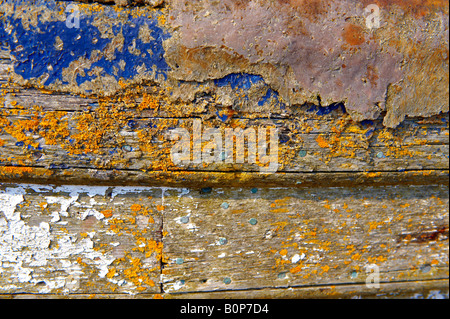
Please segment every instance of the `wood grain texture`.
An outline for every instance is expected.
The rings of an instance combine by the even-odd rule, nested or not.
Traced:
[[[0,185],[0,214],[0,293],[79,293],[160,292],[159,278],[160,278],[162,239],[162,217],[157,208],[161,203],[161,191],[152,189],[142,191],[138,199],[131,191],[104,187],[88,187],[74,186],[56,187],[37,185]]]
[[[186,292],[224,290],[364,283],[367,276],[364,267],[375,263],[379,268],[381,282],[388,282],[448,278],[448,188],[436,186],[404,186],[404,187],[304,189],[233,189],[213,190],[209,195],[187,194],[168,202],[165,216],[164,229],[166,233],[164,251],[168,261],[163,270],[163,285],[166,292]]]
[[[15,6],[1,1],[0,46],[0,299],[33,298],[175,298],[449,298],[449,224],[449,140],[448,83],[448,41],[436,41],[448,37],[448,16],[439,18],[449,5],[418,7],[427,19],[427,28],[414,27],[423,41],[408,43],[410,23],[422,23],[424,18],[406,10],[403,1],[383,1],[392,14],[386,21],[400,36],[382,29],[372,33],[385,40],[383,50],[374,43],[359,43],[356,51],[340,44],[327,52],[330,56],[344,50],[339,58],[328,60],[321,47],[338,38],[311,44],[320,54],[310,54],[312,61],[277,53],[280,46],[253,48],[253,43],[240,55],[232,58],[201,25],[223,13],[222,23],[228,23],[231,16],[250,9],[233,5],[230,13],[214,2],[210,13],[178,27],[179,19],[190,20],[189,11],[200,13],[202,6],[180,10],[179,2],[148,1],[152,6],[112,6],[100,4],[79,4],[85,19],[80,30],[66,29],[64,35],[53,32],[64,25],[66,1],[57,5],[61,8],[31,5],[19,15],[13,15]],[[248,141],[241,140],[246,162],[237,161],[237,149],[220,153],[220,161],[175,164],[170,154],[176,143],[170,136],[174,129],[185,129],[191,134],[197,121],[205,129],[217,129],[223,145],[226,130],[245,129],[255,132],[276,127],[277,170],[263,175],[261,153],[253,164],[248,162]],[[304,33],[276,35],[277,27],[258,30],[264,43],[275,34],[277,39],[294,39],[294,48]],[[355,20],[352,27],[338,15],[332,27],[344,30],[344,40],[365,19]],[[318,79],[304,79],[304,62],[325,66],[313,72]],[[240,52],[243,39],[225,38],[231,52]],[[290,17],[291,5],[281,1],[273,6],[279,8],[281,17]],[[204,47],[191,40],[197,29],[202,30]],[[36,47],[48,49],[42,61],[34,58]],[[256,29],[242,19],[243,33]],[[379,273],[380,287],[370,286],[375,275]],[[364,0],[350,10],[363,11]],[[24,36],[14,41],[18,29]],[[403,81],[393,66],[401,68]],[[111,23],[117,27],[116,32],[106,27]],[[193,139],[186,148],[195,148]],[[223,161],[231,155],[231,164]],[[260,62],[270,56],[270,63]]]
[[[105,183],[140,184],[147,185],[155,180],[147,176],[162,173],[166,184],[177,185],[179,180],[183,180],[187,185],[194,184],[196,173],[203,173],[206,183],[215,180],[214,175],[220,172],[230,178],[222,178],[220,182],[230,185],[248,185],[248,176],[256,183],[269,179],[286,182],[285,173],[295,173],[300,182],[291,181],[289,185],[298,186],[305,180],[317,185],[326,181],[329,186],[338,186],[343,175],[347,181],[357,181],[365,173],[364,183],[379,183],[379,176],[397,175],[397,178],[383,178],[385,182],[397,183],[401,180],[411,183],[448,183],[448,140],[449,128],[448,113],[428,119],[409,119],[395,129],[384,128],[381,117],[378,121],[354,122],[341,108],[322,108],[310,105],[300,106],[294,111],[281,116],[263,118],[258,112],[241,112],[224,121],[218,114],[224,110],[208,96],[199,97],[195,103],[188,105],[171,100],[160,90],[152,85],[127,90],[113,98],[86,98],[64,94],[51,94],[43,90],[16,88],[3,88],[0,112],[0,146],[1,181],[11,179],[36,182],[72,183],[76,180]],[[191,132],[195,118],[202,120],[203,132],[208,128],[218,128],[224,141],[226,129],[252,129],[257,132],[263,128],[272,127],[277,128],[278,156],[278,167],[276,177],[256,174],[265,165],[258,162],[251,164],[245,156],[245,163],[227,163],[174,164],[171,157],[171,151],[176,142],[171,139],[171,130],[178,128],[184,128]],[[31,173],[38,170],[46,172],[42,175]],[[73,172],[86,172],[83,177]]]
[[[189,293],[175,294],[162,293],[160,294],[149,294],[145,293],[132,295],[128,294],[73,294],[69,295],[59,294],[0,294],[0,299],[65,299],[69,297],[73,299],[180,299],[218,299],[222,300],[239,299],[321,299],[327,298],[332,299],[444,299],[448,299],[449,294],[448,289],[448,280],[436,280],[428,281],[424,281],[389,283],[381,283],[379,289],[370,289],[362,285],[345,285],[313,287],[302,287],[274,289],[242,290]]]
[[[419,292],[423,296],[448,293],[448,233],[448,186],[395,186],[356,188],[223,188],[203,189],[143,187],[56,186],[3,184],[0,195],[2,216],[0,229],[1,293],[6,298],[12,293],[21,295],[35,293],[51,296],[98,297],[144,294],[138,298],[161,295],[167,298],[247,298],[297,298],[318,297],[322,298],[379,297],[412,297]],[[367,275],[365,266],[374,264],[379,267],[381,286],[377,289],[366,286]]]

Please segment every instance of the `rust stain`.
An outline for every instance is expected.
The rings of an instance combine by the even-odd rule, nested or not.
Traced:
[[[363,5],[366,6],[370,4],[376,4],[382,9],[390,10],[394,6],[400,7],[405,13],[411,14],[417,17],[423,17],[437,10],[446,10],[448,13],[449,3],[447,0],[362,0]]]
[[[410,242],[415,243],[422,243],[434,241],[438,240],[442,240],[448,238],[449,234],[449,226],[442,226],[435,230],[423,231],[414,233],[404,234],[400,234],[398,237],[398,242],[402,242],[402,241],[410,243]]]
[[[363,30],[363,28],[359,26],[352,24],[348,23],[345,27],[342,35],[345,41],[352,46],[357,46],[363,44],[365,41]]]
[[[288,3],[294,8],[302,15],[314,21],[318,19],[323,14],[327,13],[328,9],[327,7],[334,1],[332,0],[278,0],[278,2],[282,4],[284,3]]]
[[[375,66],[369,65],[368,67],[367,65],[367,70],[366,77],[369,82],[373,88],[374,87],[377,86],[377,82],[379,78],[377,69]]]

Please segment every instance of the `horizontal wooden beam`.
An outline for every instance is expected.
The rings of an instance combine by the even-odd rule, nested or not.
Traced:
[[[444,295],[448,288],[448,252],[448,186],[406,186],[315,188],[193,188],[78,186],[58,186],[31,184],[2,184],[0,188],[0,279],[0,294],[41,294],[77,296],[123,294],[163,294],[167,298],[200,297],[242,297],[246,292],[248,297],[330,297],[371,296],[381,294],[407,296],[414,291],[425,296],[438,289]],[[366,286],[369,274],[366,267],[376,265],[381,286],[374,290]]]

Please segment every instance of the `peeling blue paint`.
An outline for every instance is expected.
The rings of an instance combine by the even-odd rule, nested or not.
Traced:
[[[30,26],[28,31],[23,27],[21,19],[5,15],[0,21],[0,43],[9,47],[15,59],[14,71],[25,79],[35,79],[48,74],[47,78],[43,84],[48,85],[60,81],[64,84],[68,84],[63,78],[62,73],[71,63],[81,58],[89,59],[95,49],[103,53],[112,39],[106,38],[101,38],[101,32],[93,24],[95,16],[89,16],[81,15],[80,20],[80,28],[67,28],[65,21],[38,22],[36,27]],[[109,60],[103,56],[82,73],[77,73],[76,80],[78,85],[96,78],[97,74],[93,73],[94,68],[102,68],[100,76],[113,76],[117,81],[121,79],[127,80],[132,78],[138,74],[138,67],[144,65],[148,72],[155,68],[157,76],[162,75],[167,78],[166,74],[170,69],[164,58],[164,50],[162,44],[165,39],[169,38],[170,34],[164,31],[158,24],[157,18],[139,17],[134,17],[129,14],[126,22],[112,28],[114,35],[122,32],[125,41],[121,51],[115,50],[113,59]],[[151,31],[152,40],[147,44],[139,39],[139,27],[146,24]],[[115,11],[105,5],[105,12],[107,16],[118,15]],[[61,38],[63,45],[63,49],[59,51],[55,44],[57,37]],[[142,53],[135,55],[127,49],[133,45]],[[46,5],[51,9],[56,10],[52,6],[53,1],[49,1]],[[119,64],[121,60],[126,61],[126,66],[121,68]],[[4,28],[12,25],[12,32],[7,32]],[[39,16],[38,21],[42,21]]]
[[[321,116],[329,114],[335,110],[339,110],[343,113],[347,113],[344,103],[334,103],[327,106],[323,106],[312,104],[308,104],[306,105],[310,107],[307,110],[307,112],[316,112],[317,115]]]
[[[229,112],[223,113],[222,113],[218,111],[217,110],[216,114],[218,117],[222,122],[226,122],[230,117]]]
[[[285,104],[280,101],[279,94],[268,86],[265,82],[262,76],[245,73],[232,73],[220,79],[214,80],[214,84],[219,87],[230,86],[234,90],[248,91],[253,85],[258,84],[266,86],[267,88],[266,94],[262,96],[258,103],[259,106],[263,106],[265,104],[274,100],[275,105],[281,109],[285,109]],[[244,94],[244,98],[248,100],[247,94]]]
[[[264,81],[262,77],[258,75],[254,75],[245,73],[234,73],[228,75],[223,78],[214,80],[214,84],[219,87],[223,87],[229,85],[230,85],[232,89],[242,89],[249,90],[253,84],[255,84],[261,81]]]

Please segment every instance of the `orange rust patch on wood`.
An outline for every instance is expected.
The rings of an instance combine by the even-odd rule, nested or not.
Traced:
[[[443,10],[448,12],[449,4],[448,0],[363,0],[362,2],[364,6],[371,4],[376,4],[382,9],[390,10],[392,6],[397,6],[407,13],[413,15],[417,17],[422,17],[434,11],[439,10]]]
[[[400,234],[398,238],[398,242],[404,241],[408,242],[417,243],[421,243],[433,241],[440,240],[447,238],[448,240],[449,232],[449,227],[447,226],[443,226],[435,230],[418,232],[417,233],[401,234]]]
[[[350,44],[352,46],[357,46],[363,44],[365,41],[363,30],[363,28],[359,26],[352,24],[347,24],[344,29],[343,36],[344,39],[346,43]]]

